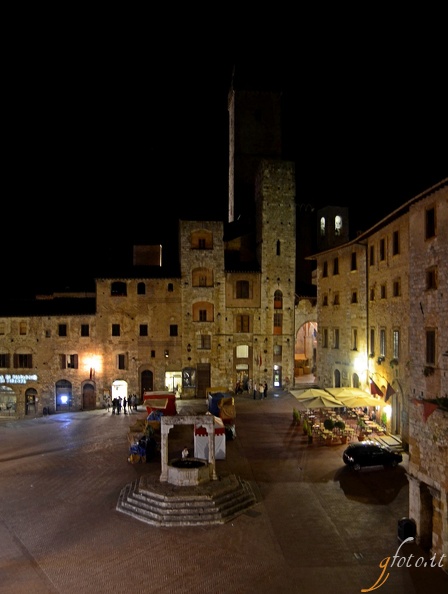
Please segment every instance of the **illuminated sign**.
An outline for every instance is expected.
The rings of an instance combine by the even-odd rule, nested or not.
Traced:
[[[27,381],[37,381],[38,377],[37,375],[24,375],[14,374],[12,375],[8,374],[0,375],[0,384],[26,384]]]

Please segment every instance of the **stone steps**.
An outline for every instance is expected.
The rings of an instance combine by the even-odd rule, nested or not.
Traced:
[[[251,483],[233,475],[192,487],[181,487],[142,477],[124,487],[120,494],[116,509],[139,520],[155,526],[192,526],[219,525],[227,522],[257,504],[260,499],[256,489]]]

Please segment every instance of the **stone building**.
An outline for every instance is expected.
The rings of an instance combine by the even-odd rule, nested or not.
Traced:
[[[147,246],[135,246],[134,261],[124,275],[96,279],[95,294],[54,294],[28,304],[29,310],[22,314],[17,304],[11,315],[1,315],[0,327],[1,414],[19,416],[66,410],[91,409],[101,407],[106,396],[128,396],[135,393],[141,398],[145,390],[173,390],[183,397],[205,397],[208,387],[225,386],[232,390],[237,380],[246,385],[249,380],[279,387],[294,374],[295,300],[295,197],[294,168],[291,163],[263,160],[260,164],[256,187],[257,224],[254,235],[256,246],[251,259],[246,259],[247,250],[241,248],[244,238],[235,236],[225,239],[224,223],[214,221],[179,221],[179,251],[180,273],[169,277]]]
[[[401,436],[405,448],[409,448],[410,512],[417,525],[417,534],[423,545],[439,556],[448,553],[448,354],[446,338],[448,334],[448,178],[407,202],[354,240],[312,256],[316,261],[318,339],[316,378],[321,387],[351,386],[370,391],[379,388],[383,396],[379,401],[380,416],[386,415],[388,431]]]

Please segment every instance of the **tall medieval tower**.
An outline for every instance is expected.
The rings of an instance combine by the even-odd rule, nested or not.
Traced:
[[[241,86],[234,76],[229,94],[229,222],[242,223],[253,235],[257,261],[260,272],[260,307],[255,326],[258,330],[253,336],[254,375],[264,376],[274,368],[273,380],[274,388],[293,382],[294,374],[296,251],[296,237],[295,170],[294,163],[282,160],[281,91],[255,91],[245,80]]]

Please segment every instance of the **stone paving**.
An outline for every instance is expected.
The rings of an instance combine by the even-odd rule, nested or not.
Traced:
[[[381,575],[380,561],[394,555],[400,543],[397,537],[397,521],[408,514],[407,456],[398,469],[350,472],[342,464],[341,455],[345,446],[324,447],[308,446],[306,437],[292,424],[292,410],[296,401],[288,392],[270,392],[267,399],[255,401],[246,394],[236,397],[236,440],[226,442],[226,459],[217,461],[217,472],[230,472],[256,484],[262,501],[224,526],[161,528],[148,525],[115,510],[121,488],[141,476],[159,477],[160,463],[129,465],[127,432],[134,416],[115,416],[103,410],[52,415],[48,417],[0,422],[0,594],[94,593],[113,592],[189,594],[215,593],[226,594],[294,594],[348,594],[371,588]],[[448,575],[438,568],[409,566],[390,568],[386,582],[377,589],[383,594],[447,592]],[[206,409],[205,400],[181,403],[178,409],[203,413]],[[415,544],[404,544],[400,556],[425,556]],[[181,440],[172,447],[184,448],[184,434]],[[171,451],[172,458],[181,452]]]

